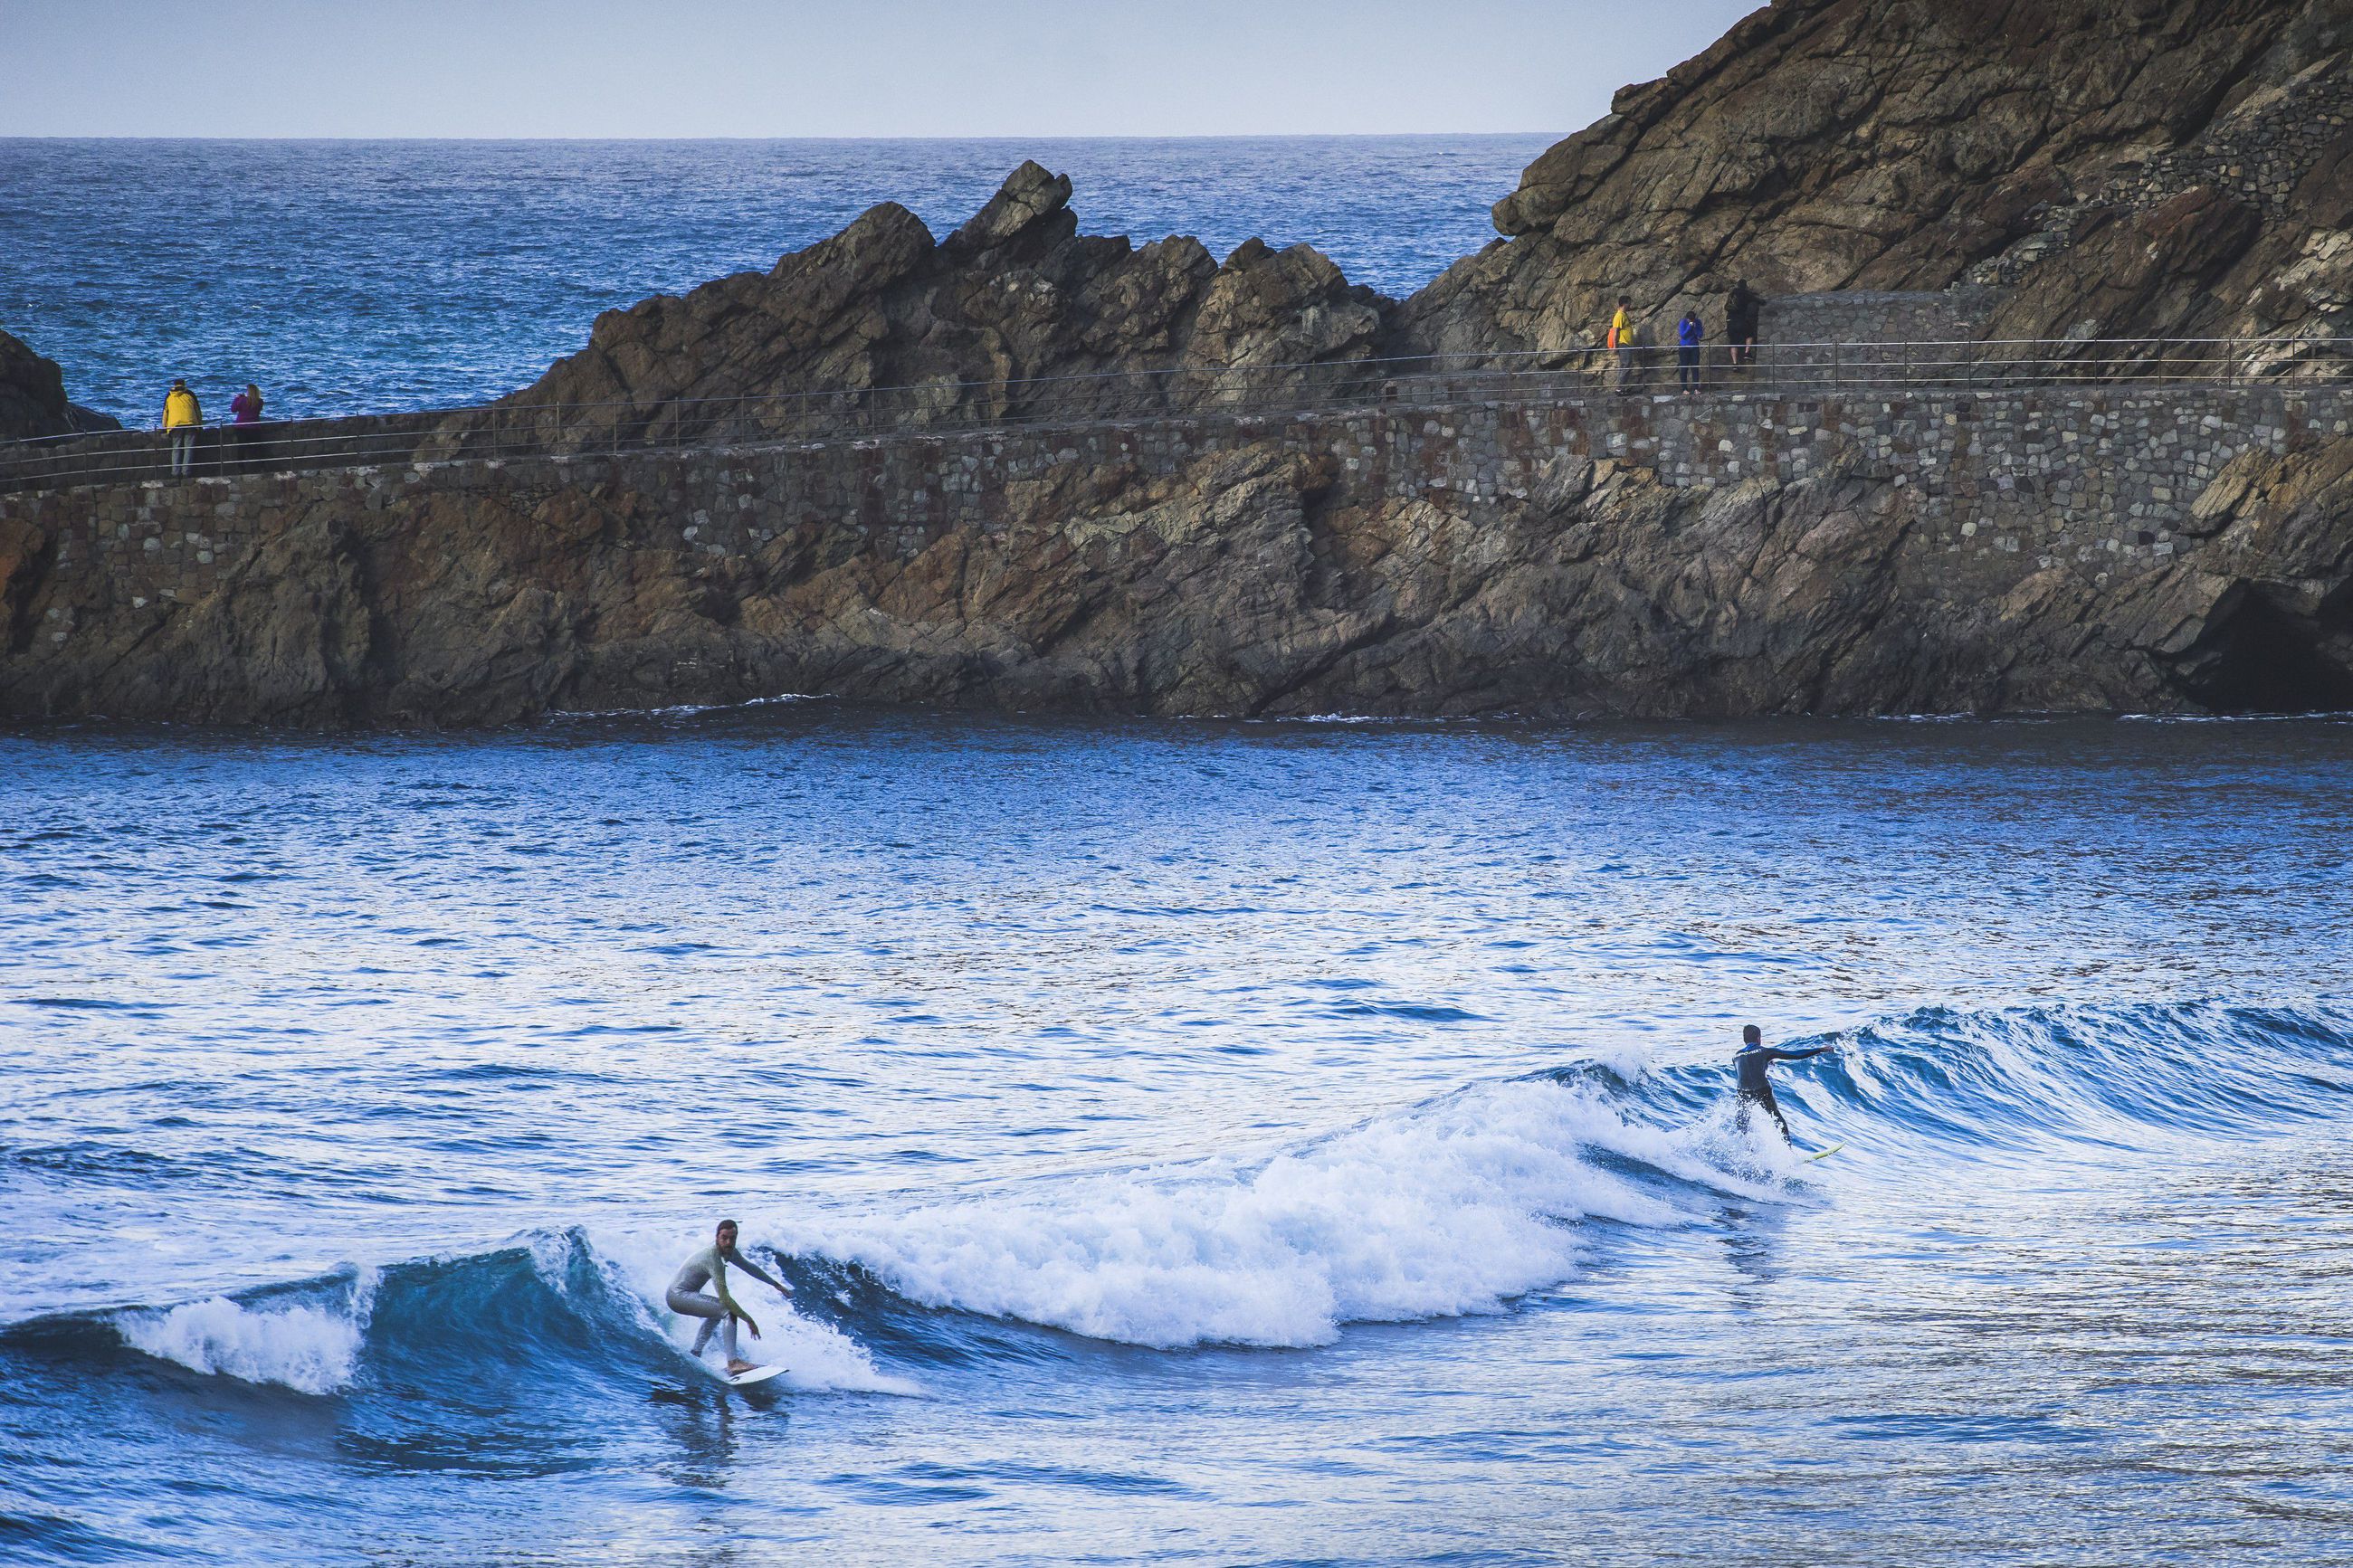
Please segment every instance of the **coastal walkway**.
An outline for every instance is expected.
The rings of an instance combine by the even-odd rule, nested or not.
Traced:
[[[871,700],[1198,713],[1483,711],[1725,715],[1773,711],[2305,710],[2353,705],[2339,522],[2353,451],[2353,384],[2314,374],[1957,381],[1962,366],[1902,379],[1798,380],[1786,364],[1692,394],[1641,385],[1622,396],[1561,372],[1382,377],[1316,398],[1123,407],[1116,380],[1063,384],[1058,399],[933,409],[896,423],[871,398],[800,425],[815,400],[641,410],[623,423],[473,409],[371,452],[364,428],[308,457],[182,481],[125,479],[0,492],[0,716],[223,722],[501,724],[550,710],[607,711],[807,692]]]
[[[765,396],[575,405],[502,402],[460,408],[203,428],[189,472],[175,475],[162,431],[129,430],[0,442],[0,494],[109,485],[155,485],[230,476],[834,443],[885,444],[1203,419],[1260,420],[1462,406],[1589,405],[1630,396],[1807,398],[2002,393],[2052,388],[2129,390],[2307,385],[2347,378],[2353,365],[2329,344],[2288,339],[1817,342],[1764,344],[1744,363],[1715,344],[1695,368],[1679,365],[1672,349],[1633,349],[1621,363],[1601,350],[1155,370],[1029,379],[799,391]]]

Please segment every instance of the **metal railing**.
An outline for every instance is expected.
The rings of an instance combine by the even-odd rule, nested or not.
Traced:
[[[491,404],[459,409],[201,428],[182,466],[164,431],[125,431],[46,437],[0,444],[0,491],[430,462],[512,460],[723,446],[947,437],[1028,428],[1133,424],[1178,418],[1273,418],[1475,403],[1544,404],[1619,395],[1813,396],[1832,394],[2291,383],[2339,380],[2353,373],[2353,358],[2335,342],[2278,338],[1762,344],[1747,353],[1718,343],[1692,354],[1671,346],[1125,372],[990,382],[936,381],[889,387],[818,390],[730,398],[569,405]]]

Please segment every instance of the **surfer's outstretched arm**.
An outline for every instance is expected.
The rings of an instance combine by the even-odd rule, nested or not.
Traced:
[[[1827,1045],[1796,1051],[1775,1048],[1764,1048],[1763,1053],[1767,1059],[1772,1061],[1793,1061],[1805,1059],[1824,1054],[1834,1049],[1835,1046]]]
[[[769,1275],[733,1248],[730,1248],[723,1255],[724,1260],[751,1277],[760,1280],[787,1298],[793,1294],[789,1286]]]

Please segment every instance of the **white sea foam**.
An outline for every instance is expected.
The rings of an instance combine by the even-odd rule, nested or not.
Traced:
[[[373,1302],[375,1276],[364,1273],[342,1303],[245,1306],[222,1296],[158,1310],[132,1310],[116,1319],[116,1327],[126,1342],[142,1352],[209,1375],[225,1375],[255,1384],[278,1384],[308,1394],[327,1395],[347,1385],[355,1370]]]
[[[1627,1125],[1588,1090],[1530,1080],[1482,1089],[1362,1127],[1250,1170],[1182,1165],[1054,1184],[1033,1194],[917,1209],[907,1214],[780,1225],[795,1248],[861,1264],[913,1300],[1050,1325],[1103,1339],[1168,1349],[1208,1343],[1303,1347],[1330,1342],[1348,1321],[1411,1320],[1499,1310],[1511,1298],[1567,1279],[1578,1255],[1575,1220],[1598,1216],[1641,1224],[1675,1224],[1682,1211],[1584,1157],[1596,1145],[1617,1149],[1663,1168],[1723,1184],[1676,1134]]]
[[[710,714],[734,712],[778,705],[827,700],[821,694],[786,693],[727,702],[667,705],[649,708],[571,710],[551,710],[543,716],[543,721],[555,725],[572,721],[692,718]]]

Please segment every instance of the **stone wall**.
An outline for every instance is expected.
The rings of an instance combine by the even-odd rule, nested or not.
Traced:
[[[2096,199],[2148,209],[2197,185],[2221,189],[2274,217],[2293,216],[2292,197],[2300,183],[2324,155],[2343,142],[2353,124],[2353,77],[2346,57],[2338,56],[2314,65],[2290,81],[2263,89],[2232,109],[2204,135],[2188,146],[2123,169],[2098,191]]]
[[[0,496],[0,718],[84,715],[315,724],[504,722],[554,708],[617,709],[806,691],[888,700],[1177,712],[1751,713],[2353,706],[2353,631],[2337,585],[2353,579],[2353,408],[2330,386],[2206,386],[1858,397],[1725,393],[1370,409],[1292,419],[1208,418],[976,435],[235,476]]]
[[[2006,353],[1978,348],[2002,290],[1966,285],[1937,291],[1837,290],[1766,300],[1759,318],[1758,362],[1776,383],[1800,387],[1850,385],[1859,377],[1881,376],[1894,385],[1959,379],[1968,373],[1959,367]]]
[[[1878,345],[1978,341],[2000,293],[1996,289],[1964,287],[1936,291],[1841,290],[1774,298],[1765,301],[1759,322],[1759,347],[1780,345],[1862,344]]]
[[[2279,457],[2353,433],[2353,397],[2330,390],[2204,388],[2130,393],[2048,391],[1992,396],[1727,400],[1718,405],[1655,398],[1610,414],[1593,433],[1595,453],[1655,470],[1669,486],[1717,486],[1759,476],[1788,483],[1852,457],[1862,472],[1914,495],[1915,548],[1953,556],[2024,555],[2039,568],[2071,564],[2096,582],[2172,556],[2201,494],[2226,465],[2251,452]]]
[[[711,558],[749,554],[790,530],[842,526],[897,539],[911,554],[945,531],[998,527],[1024,488],[1071,465],[1165,478],[1220,451],[1266,444],[1329,459],[1354,497],[1409,500],[1442,492],[1459,502],[1518,498],[1560,457],[1606,460],[1651,473],[1669,488],[1720,487],[1762,477],[1788,484],[1842,461],[1913,496],[1917,547],[1956,555],[2025,554],[2043,565],[2067,562],[2094,575],[2168,556],[2202,489],[2232,459],[2353,435],[2353,395],[2328,387],[2211,387],[1900,396],[1646,395],[1515,406],[1487,404],[1293,419],[1197,420],[1048,432],[498,462],[449,463],[118,486],[0,496],[0,523],[27,521],[54,542],[50,572],[69,600],[145,603],[199,597],[234,571],[257,541],[311,512],[377,513],[434,497],[515,499],[619,486],[657,501],[648,534]],[[64,640],[73,611],[60,604],[47,635]]]
[[[2146,214],[2196,188],[2216,190],[2277,222],[2308,221],[2295,193],[2324,161],[2343,156],[2353,130],[2353,80],[2344,56],[2318,62],[2290,80],[2263,89],[2231,109],[2190,143],[2147,158],[2128,160],[2073,199],[2059,200],[2036,212],[2037,228],[1999,255],[1978,263],[1968,274],[1969,284],[1980,287],[2014,286],[2033,266],[2073,247],[2086,217],[2112,207]]]

